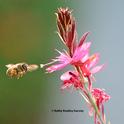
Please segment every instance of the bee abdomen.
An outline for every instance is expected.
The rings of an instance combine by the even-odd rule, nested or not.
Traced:
[[[7,70],[6,74],[10,77],[16,77],[18,75],[18,71],[15,67],[14,69]]]

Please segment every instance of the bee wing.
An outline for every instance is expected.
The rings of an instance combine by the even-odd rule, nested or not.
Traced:
[[[9,64],[4,66],[7,66],[5,67],[9,68],[13,66],[15,64]]]
[[[30,64],[32,65],[28,65],[27,70],[31,72],[32,71],[37,70],[39,66],[35,64]]]

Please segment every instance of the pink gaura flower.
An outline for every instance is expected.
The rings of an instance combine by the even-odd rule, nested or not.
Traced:
[[[62,90],[68,88],[73,87],[77,90],[79,90],[79,92],[83,97],[87,103],[88,106],[90,110],[88,115],[94,115],[94,120],[95,124],[106,124],[106,121],[104,111],[104,103],[110,99],[110,96],[104,92],[105,91],[99,88],[93,88],[92,86],[92,82],[94,79],[93,73],[94,74],[99,71],[104,67],[104,65],[100,65],[96,66],[99,61],[99,55],[100,54],[96,53],[90,56],[89,54],[89,50],[91,45],[91,42],[85,42],[89,33],[89,32],[84,33],[78,43],[76,28],[76,23],[75,19],[72,14],[72,10],[71,12],[68,8],[59,8],[56,14],[57,17],[56,22],[58,31],[57,32],[61,40],[67,48],[67,51],[61,52],[57,50],[59,54],[59,55],[46,64],[40,64],[41,68],[45,66],[46,66],[46,69],[47,73],[51,73],[62,69],[69,65],[71,65],[75,68],[75,72],[70,70],[61,75],[60,79],[62,80],[62,84],[61,88]]]
[[[94,98],[97,104],[97,105],[99,109],[101,104],[102,106],[102,104],[110,99],[110,96],[106,93],[105,92],[105,91],[99,88],[93,88],[91,94],[92,92],[92,95]]]
[[[105,91],[99,88],[93,88],[91,92],[92,96],[93,97],[98,109],[99,113],[102,113],[102,117],[105,122],[106,120],[105,121],[104,107],[104,103],[108,101],[110,98],[110,96],[106,93],[105,92]],[[94,118],[94,120],[95,124],[98,124],[99,120],[98,119],[97,113],[95,113]],[[93,107],[91,106],[90,105],[90,110],[89,114],[92,115],[93,111]]]
[[[88,77],[95,73],[99,71],[103,68],[104,65],[102,65],[94,67],[98,62],[99,60],[99,55],[98,53],[94,54],[91,56],[89,56],[89,49],[91,45],[91,42],[88,42],[84,43],[84,40],[85,42],[87,35],[88,37],[89,32],[86,32],[82,37],[80,40],[79,44],[77,44],[74,50],[72,55],[71,56],[66,52],[68,51],[62,52],[61,52],[57,50],[60,55],[58,56],[54,59],[51,60],[53,61],[47,64],[41,65],[43,68],[43,66],[47,66],[46,71],[49,73],[51,73],[55,71],[60,70],[67,66],[68,65],[73,65],[79,67],[80,67],[81,70],[84,77]],[[48,65],[50,64],[52,64],[54,65],[48,66]],[[54,64],[52,63],[56,63]]]
[[[68,71],[62,75],[61,76],[60,78],[63,82],[61,89],[71,88],[69,87],[73,86],[77,89],[83,89],[83,85],[80,81],[79,75],[78,72],[74,71]]]
[[[99,71],[104,67],[104,64],[99,66],[94,66],[98,63],[99,59],[99,54],[98,53],[94,54],[91,56],[89,58],[87,54],[82,60],[79,66],[80,66],[81,69],[84,76],[84,77],[88,77],[93,74],[94,74]]]
[[[56,57],[56,58],[52,60],[53,61],[47,64],[41,64],[41,67],[45,66],[49,66],[48,65],[53,63],[58,62],[58,63],[51,66],[46,69],[48,73],[49,72],[50,73],[61,69],[65,67],[70,64],[71,65],[77,65],[82,62],[80,61],[83,60],[84,60],[88,54],[91,43],[92,42],[83,43],[86,38],[87,34],[88,33],[85,33],[79,43],[75,48],[74,52],[73,53],[71,57],[65,50],[65,52],[61,52],[57,50],[58,51],[60,55]]]

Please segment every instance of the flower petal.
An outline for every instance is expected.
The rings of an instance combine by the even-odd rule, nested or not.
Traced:
[[[81,48],[84,50],[86,50],[90,48],[91,44],[91,42],[87,42],[83,44]]]
[[[88,35],[90,32],[85,32],[87,33],[84,33],[80,40],[78,47],[79,45],[79,47],[82,46],[82,45],[86,39]]]
[[[60,62],[63,63],[64,62],[68,62],[69,61],[70,63],[71,59],[70,56],[63,52],[60,52],[60,51],[56,49],[56,50],[60,55],[56,57],[56,59],[55,60]]]
[[[74,53],[72,60],[73,58],[73,62],[74,62],[82,61],[80,60],[84,58],[82,57],[86,57],[84,56],[88,54],[88,50],[83,51],[82,49],[82,51],[78,50]]]
[[[89,50],[91,43],[92,42],[88,42],[86,43],[85,43],[81,46],[80,47],[76,47],[75,51],[73,55],[73,61],[75,62],[80,61],[84,58],[87,59],[85,57],[89,54]]]
[[[97,66],[92,69],[91,68],[91,73],[93,73],[93,74],[103,69],[104,67],[104,63],[103,65]]]
[[[62,91],[63,90],[72,86],[72,84],[67,82],[65,83],[63,83],[61,87]]]
[[[89,52],[87,52],[81,60],[82,64],[83,63],[87,60],[88,60],[89,56]]]
[[[70,79],[72,76],[68,73],[71,71],[68,71],[66,72],[62,75],[61,75],[60,79],[63,81],[67,80],[71,80]]]
[[[67,71],[67,72],[63,74],[60,78],[63,82],[62,87],[60,88],[64,89],[68,87],[73,86],[77,89],[80,88],[78,89],[83,89],[83,86],[79,79],[79,76],[77,72],[75,71]]]
[[[99,54],[97,53],[95,54],[94,54],[91,56],[84,62],[86,67],[89,69],[97,64],[99,60]]]
[[[92,94],[94,97],[97,103],[98,101],[99,105],[103,105],[102,104],[110,99],[110,97],[103,89],[97,88],[93,88],[92,90]]]
[[[62,63],[64,64],[59,64],[53,65],[47,68],[46,67],[46,71],[49,73],[52,73],[53,72],[61,69],[68,65],[70,63]]]

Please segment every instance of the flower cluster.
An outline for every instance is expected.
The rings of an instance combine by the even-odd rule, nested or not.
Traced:
[[[70,87],[72,86],[76,89],[80,91],[81,94],[86,101],[90,107],[90,114],[92,110],[92,112],[94,115],[94,120],[95,124],[106,124],[105,116],[104,111],[104,102],[108,101],[111,97],[105,93],[104,90],[97,88],[93,88],[92,83],[94,80],[94,74],[99,71],[104,67],[104,63],[103,65],[96,65],[99,61],[99,55],[100,54],[96,53],[92,55],[89,54],[90,50],[91,42],[86,42],[87,37],[89,34],[89,32],[84,33],[80,40],[78,41],[76,29],[76,23],[71,11],[67,8],[59,8],[56,14],[57,16],[57,22],[58,34],[60,38],[67,48],[67,50],[62,51],[64,52],[56,51],[60,54],[49,63],[45,64],[41,64],[41,67],[46,66],[46,70],[49,74],[55,71],[60,70],[69,65],[73,66],[75,70],[70,70],[61,75],[60,79],[61,79],[63,83],[62,84],[61,89],[65,89]],[[52,65],[49,64],[54,64]]]

